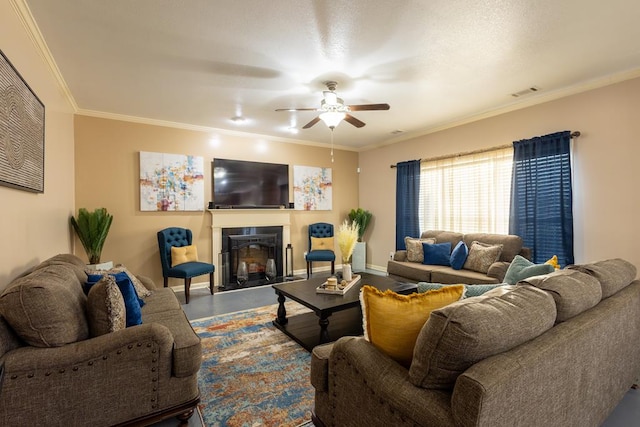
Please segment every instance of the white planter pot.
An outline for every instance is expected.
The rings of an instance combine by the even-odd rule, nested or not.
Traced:
[[[97,264],[89,264],[88,263],[87,268],[91,270],[108,270],[112,268],[113,268],[113,262],[111,261],[107,261],[109,262],[105,262]]]
[[[365,271],[366,267],[366,242],[357,242],[352,255],[352,270],[355,272],[361,272]]]

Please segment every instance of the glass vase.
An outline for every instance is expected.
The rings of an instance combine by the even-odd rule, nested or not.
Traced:
[[[277,275],[275,260],[271,258],[270,257],[267,261],[265,271],[265,276],[267,280],[267,281],[271,282],[275,280]]]

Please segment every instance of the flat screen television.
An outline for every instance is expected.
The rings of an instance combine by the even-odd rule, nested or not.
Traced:
[[[212,191],[214,208],[218,209],[225,208],[273,208],[288,207],[289,201],[289,165],[214,158],[212,165],[213,183]]]

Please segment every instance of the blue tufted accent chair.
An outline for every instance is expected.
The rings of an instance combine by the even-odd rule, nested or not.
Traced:
[[[191,230],[177,227],[172,227],[159,231],[157,234],[161,262],[164,280],[164,287],[168,287],[168,277],[185,279],[185,300],[188,305],[189,301],[189,291],[192,278],[200,275],[209,274],[210,291],[213,296],[214,291],[214,280],[213,275],[216,267],[212,264],[197,261],[184,263],[171,268],[171,247],[180,247],[187,246],[192,244],[192,234]]]
[[[312,275],[312,262],[331,262],[331,274],[335,274],[335,254],[333,250],[316,250],[312,251],[311,237],[321,238],[334,237],[334,228],[332,224],[326,223],[315,223],[308,226],[308,239],[309,249],[306,256],[307,270],[307,279]]]

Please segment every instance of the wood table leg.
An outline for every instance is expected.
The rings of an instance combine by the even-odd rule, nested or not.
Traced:
[[[319,323],[321,329],[320,332],[320,344],[322,344],[330,342],[330,339],[328,331],[329,322],[328,318],[331,314],[327,315],[321,315],[318,323]]]
[[[288,322],[285,305],[285,298],[283,294],[279,293],[278,294],[278,300],[279,304],[277,312],[277,317],[276,322],[281,325],[286,325]]]

